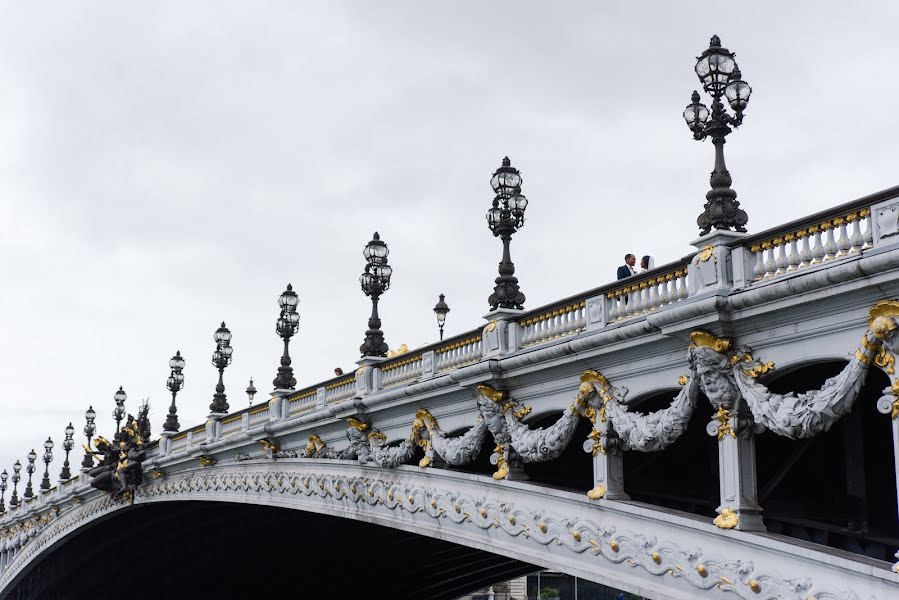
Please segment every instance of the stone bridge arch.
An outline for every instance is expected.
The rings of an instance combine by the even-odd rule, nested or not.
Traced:
[[[359,593],[370,593],[379,580],[394,597],[450,598],[492,580],[515,576],[539,565],[652,598],[678,600],[701,598],[755,597],[756,588],[776,597],[794,597],[797,590],[813,598],[850,600],[856,584],[877,592],[876,598],[889,598],[894,585],[888,572],[879,577],[859,561],[751,532],[722,530],[690,514],[657,511],[640,503],[599,500],[586,504],[581,495],[516,481],[493,481],[491,477],[406,466],[387,470],[342,460],[260,459],[184,469],[145,483],[129,506],[98,493],[65,510],[26,545],[0,578],[4,598],[71,598],[63,587],[33,594],[43,568],[70,569],[77,577],[50,577],[64,586],[66,582],[130,576],[157,595],[174,568],[197,560],[195,588],[205,593],[234,581],[233,570],[248,564],[261,579],[279,578],[300,589],[304,564],[318,576],[325,567],[335,570],[341,584],[351,580]],[[67,547],[76,555],[81,543],[98,556],[86,568],[63,558]],[[149,564],[128,564],[129,549],[144,543],[151,548]],[[104,569],[103,563],[122,559],[121,570]],[[184,538],[197,542],[196,547],[178,542]],[[804,573],[801,581],[789,577],[795,572]],[[263,587],[264,579],[250,581]]]

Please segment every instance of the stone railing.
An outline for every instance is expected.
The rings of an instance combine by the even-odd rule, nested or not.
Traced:
[[[666,305],[675,303],[687,298],[689,294],[688,281],[688,267],[692,257],[657,268],[620,281],[612,289],[605,292],[607,323],[619,321],[647,313]]]
[[[767,238],[760,242],[753,243],[748,249],[752,255],[753,280],[757,281],[795,271],[858,252],[873,245],[873,224],[869,207],[841,214]]]
[[[249,415],[248,422],[248,427],[253,427],[261,425],[268,421],[269,417],[269,410],[267,404],[263,404],[249,409],[248,414]]]
[[[242,428],[243,414],[235,414],[229,416],[222,420],[222,435],[227,436],[240,431]]]
[[[577,334],[584,330],[586,326],[586,300],[581,300],[535,315],[520,319],[518,323],[522,330],[521,337],[521,347],[525,348],[552,340]]]
[[[421,378],[423,374],[423,361],[421,352],[410,356],[406,355],[402,355],[395,360],[385,364],[380,365],[379,370],[381,374],[381,389],[385,389],[417,380]]]
[[[325,404],[331,404],[352,398],[355,392],[355,379],[353,375],[343,378],[325,386]]]
[[[312,388],[290,396],[288,399],[288,416],[295,416],[311,410],[315,408],[318,392],[316,388]]]
[[[482,359],[482,339],[481,330],[478,329],[456,337],[460,339],[447,340],[447,343],[439,346],[434,350],[435,356],[435,372],[439,374],[478,362]]]
[[[897,215],[899,211],[894,201],[899,195],[899,187],[894,187],[820,212],[741,239],[734,243],[733,247],[741,247],[746,254],[746,277],[748,285],[854,255],[877,245],[881,238],[890,238],[897,234]],[[878,218],[882,224],[878,227]]]

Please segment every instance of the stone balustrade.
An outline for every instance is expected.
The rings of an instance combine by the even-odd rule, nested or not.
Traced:
[[[464,335],[463,339],[452,341],[438,347],[434,350],[435,356],[435,372],[439,374],[478,362],[482,359],[482,336],[479,329]]]
[[[268,421],[269,417],[268,405],[263,404],[257,407],[254,407],[248,411],[249,416],[248,423],[249,428],[261,425]]]
[[[353,397],[355,390],[355,377],[351,375],[329,384],[325,386],[325,404],[331,404],[343,401]]]
[[[586,300],[581,300],[532,316],[519,320],[518,324],[522,328],[521,347],[525,348],[549,341],[577,334],[584,330],[586,326]]]
[[[792,272],[856,253],[873,245],[873,225],[870,208],[865,208],[844,213],[770,237],[749,246],[749,250],[752,255],[752,272],[754,282]]]
[[[379,370],[381,374],[381,389],[385,389],[418,380],[423,374],[423,367],[422,354],[417,354],[410,356],[402,355],[396,360],[380,365]]]
[[[242,429],[242,415],[238,414],[236,415],[232,415],[222,420],[222,435],[226,436],[239,431]]]
[[[678,262],[623,280],[614,288],[606,292],[608,323],[619,321],[648,313],[666,305],[681,301],[688,297],[688,262]]]
[[[290,396],[288,399],[288,416],[295,416],[313,410],[316,406],[316,401],[318,393],[317,389],[313,388]]]

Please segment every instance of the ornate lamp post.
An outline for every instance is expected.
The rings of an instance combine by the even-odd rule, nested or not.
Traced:
[[[91,440],[96,431],[96,427],[95,422],[96,414],[91,405],[85,413],[85,417],[86,423],[83,430],[87,440],[86,448],[90,448]],[[89,470],[94,467],[93,456],[88,452],[86,452],[82,462],[82,468],[85,470]]]
[[[0,514],[6,513],[5,500],[5,493],[7,486],[8,474],[6,470],[3,470],[0,474]]]
[[[225,387],[223,381],[223,371],[232,361],[233,348],[229,345],[232,338],[230,330],[226,326],[224,321],[214,334],[214,339],[216,343],[216,349],[213,354],[212,359],[212,363],[219,371],[219,379],[215,389],[215,393],[210,408],[211,412],[215,414],[222,414],[227,413],[229,406],[226,400]]]
[[[53,458],[52,451],[54,447],[54,443],[49,436],[47,440],[44,444],[45,451],[43,457],[43,462],[45,462],[45,471],[39,488],[43,491],[49,490],[51,486],[49,476],[49,465]]]
[[[166,383],[166,387],[172,394],[172,400],[166,420],[163,427],[163,431],[176,432],[181,428],[177,418],[176,395],[184,387],[184,377],[182,371],[185,365],[185,360],[180,356],[180,351],[176,351],[176,354],[170,359],[169,364],[171,371]]]
[[[292,285],[288,284],[286,289],[279,298],[278,303],[281,309],[280,315],[276,322],[276,332],[283,339],[284,349],[277,375],[273,382],[275,389],[294,389],[296,381],[293,375],[289,353],[289,340],[298,330],[300,316],[297,311],[298,296],[292,289]]]
[[[257,392],[257,390],[254,385],[252,377],[249,382],[249,386],[246,389],[246,393],[248,397],[249,401],[249,405],[252,406],[252,403]]]
[[[508,157],[504,157],[502,164],[495,172],[490,181],[495,194],[492,206],[486,213],[488,225],[494,236],[503,239],[503,256],[499,266],[499,276],[495,281],[495,289],[488,299],[492,311],[498,308],[523,309],[525,296],[519,289],[518,280],[514,275],[514,266],[510,257],[510,244],[512,235],[523,226],[527,199],[521,192],[522,179],[519,171],[512,166]]]
[[[18,459],[13,466],[13,473],[12,477],[13,485],[13,490],[10,502],[10,507],[13,508],[19,506],[19,501],[17,493],[17,485],[20,480],[21,476],[20,474],[22,466]]]
[[[444,294],[439,294],[439,299],[433,310],[436,316],[439,329],[440,340],[442,341],[443,337],[443,331],[446,317],[450,309],[444,300],[445,296]]]
[[[27,455],[28,463],[26,467],[26,471],[28,475],[26,489],[22,498],[29,499],[34,497],[32,485],[32,476],[35,470],[35,463],[37,456],[36,452],[32,449],[30,453]]]
[[[707,201],[697,223],[703,235],[710,232],[712,228],[745,232],[748,219],[746,212],[739,208],[736,192],[731,187],[732,179],[726,167],[723,152],[726,136],[742,124],[744,111],[747,106],[752,89],[742,78],[733,54],[721,46],[720,38],[716,35],[711,38],[710,45],[697,60],[695,70],[706,92],[712,96],[711,116],[708,108],[699,102],[700,97],[697,91],[692,92],[691,103],[686,108],[683,115],[696,140],[703,140],[710,137],[715,148],[715,165],[710,179],[711,189],[706,195]],[[726,98],[735,116],[728,115],[721,100],[722,95]]]
[[[71,478],[69,455],[74,446],[74,428],[71,422],[65,429],[65,438],[63,444],[63,449],[65,452],[65,460],[60,475],[60,480],[67,480]]]
[[[389,253],[386,243],[380,240],[379,234],[375,232],[372,239],[365,247],[363,254],[367,262],[364,273],[360,277],[361,290],[372,299],[372,312],[369,320],[364,343],[359,347],[363,357],[386,357],[388,348],[384,340],[383,333],[380,329],[381,325],[377,310],[379,297],[389,288],[392,272],[392,268],[387,263],[387,257]]]
[[[116,422],[116,434],[118,434],[120,429],[120,424],[125,415],[125,409],[124,404],[127,398],[126,394],[121,385],[119,389],[114,395],[114,399],[116,404],[116,407],[113,412],[113,417]]]

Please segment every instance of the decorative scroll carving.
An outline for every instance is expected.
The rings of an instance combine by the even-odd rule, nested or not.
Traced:
[[[619,565],[641,569],[652,576],[677,578],[699,592],[730,592],[708,597],[779,598],[825,600],[860,600],[856,593],[817,584],[808,577],[786,577],[766,569],[757,569],[752,561],[720,557],[695,546],[685,547],[675,540],[660,539],[654,535],[618,528],[606,520],[602,524],[573,515],[564,515],[547,512],[543,507],[502,501],[479,494],[475,496],[453,490],[386,478],[286,472],[202,473],[155,481],[138,491],[141,497],[202,494],[209,490],[225,493],[246,494],[247,489],[262,496],[282,495],[288,498],[300,497],[328,506],[344,507],[351,501],[361,513],[384,514],[384,510],[410,513],[439,522],[444,519],[497,535],[503,534],[540,546],[562,546],[573,553],[591,555],[608,567]]]
[[[468,464],[477,457],[487,431],[487,426],[483,416],[478,416],[475,424],[461,436],[451,438],[446,436],[434,417],[427,410],[421,409],[416,414],[416,418],[421,419],[427,429],[428,435],[428,445],[426,452],[431,448],[447,465],[456,466]]]

